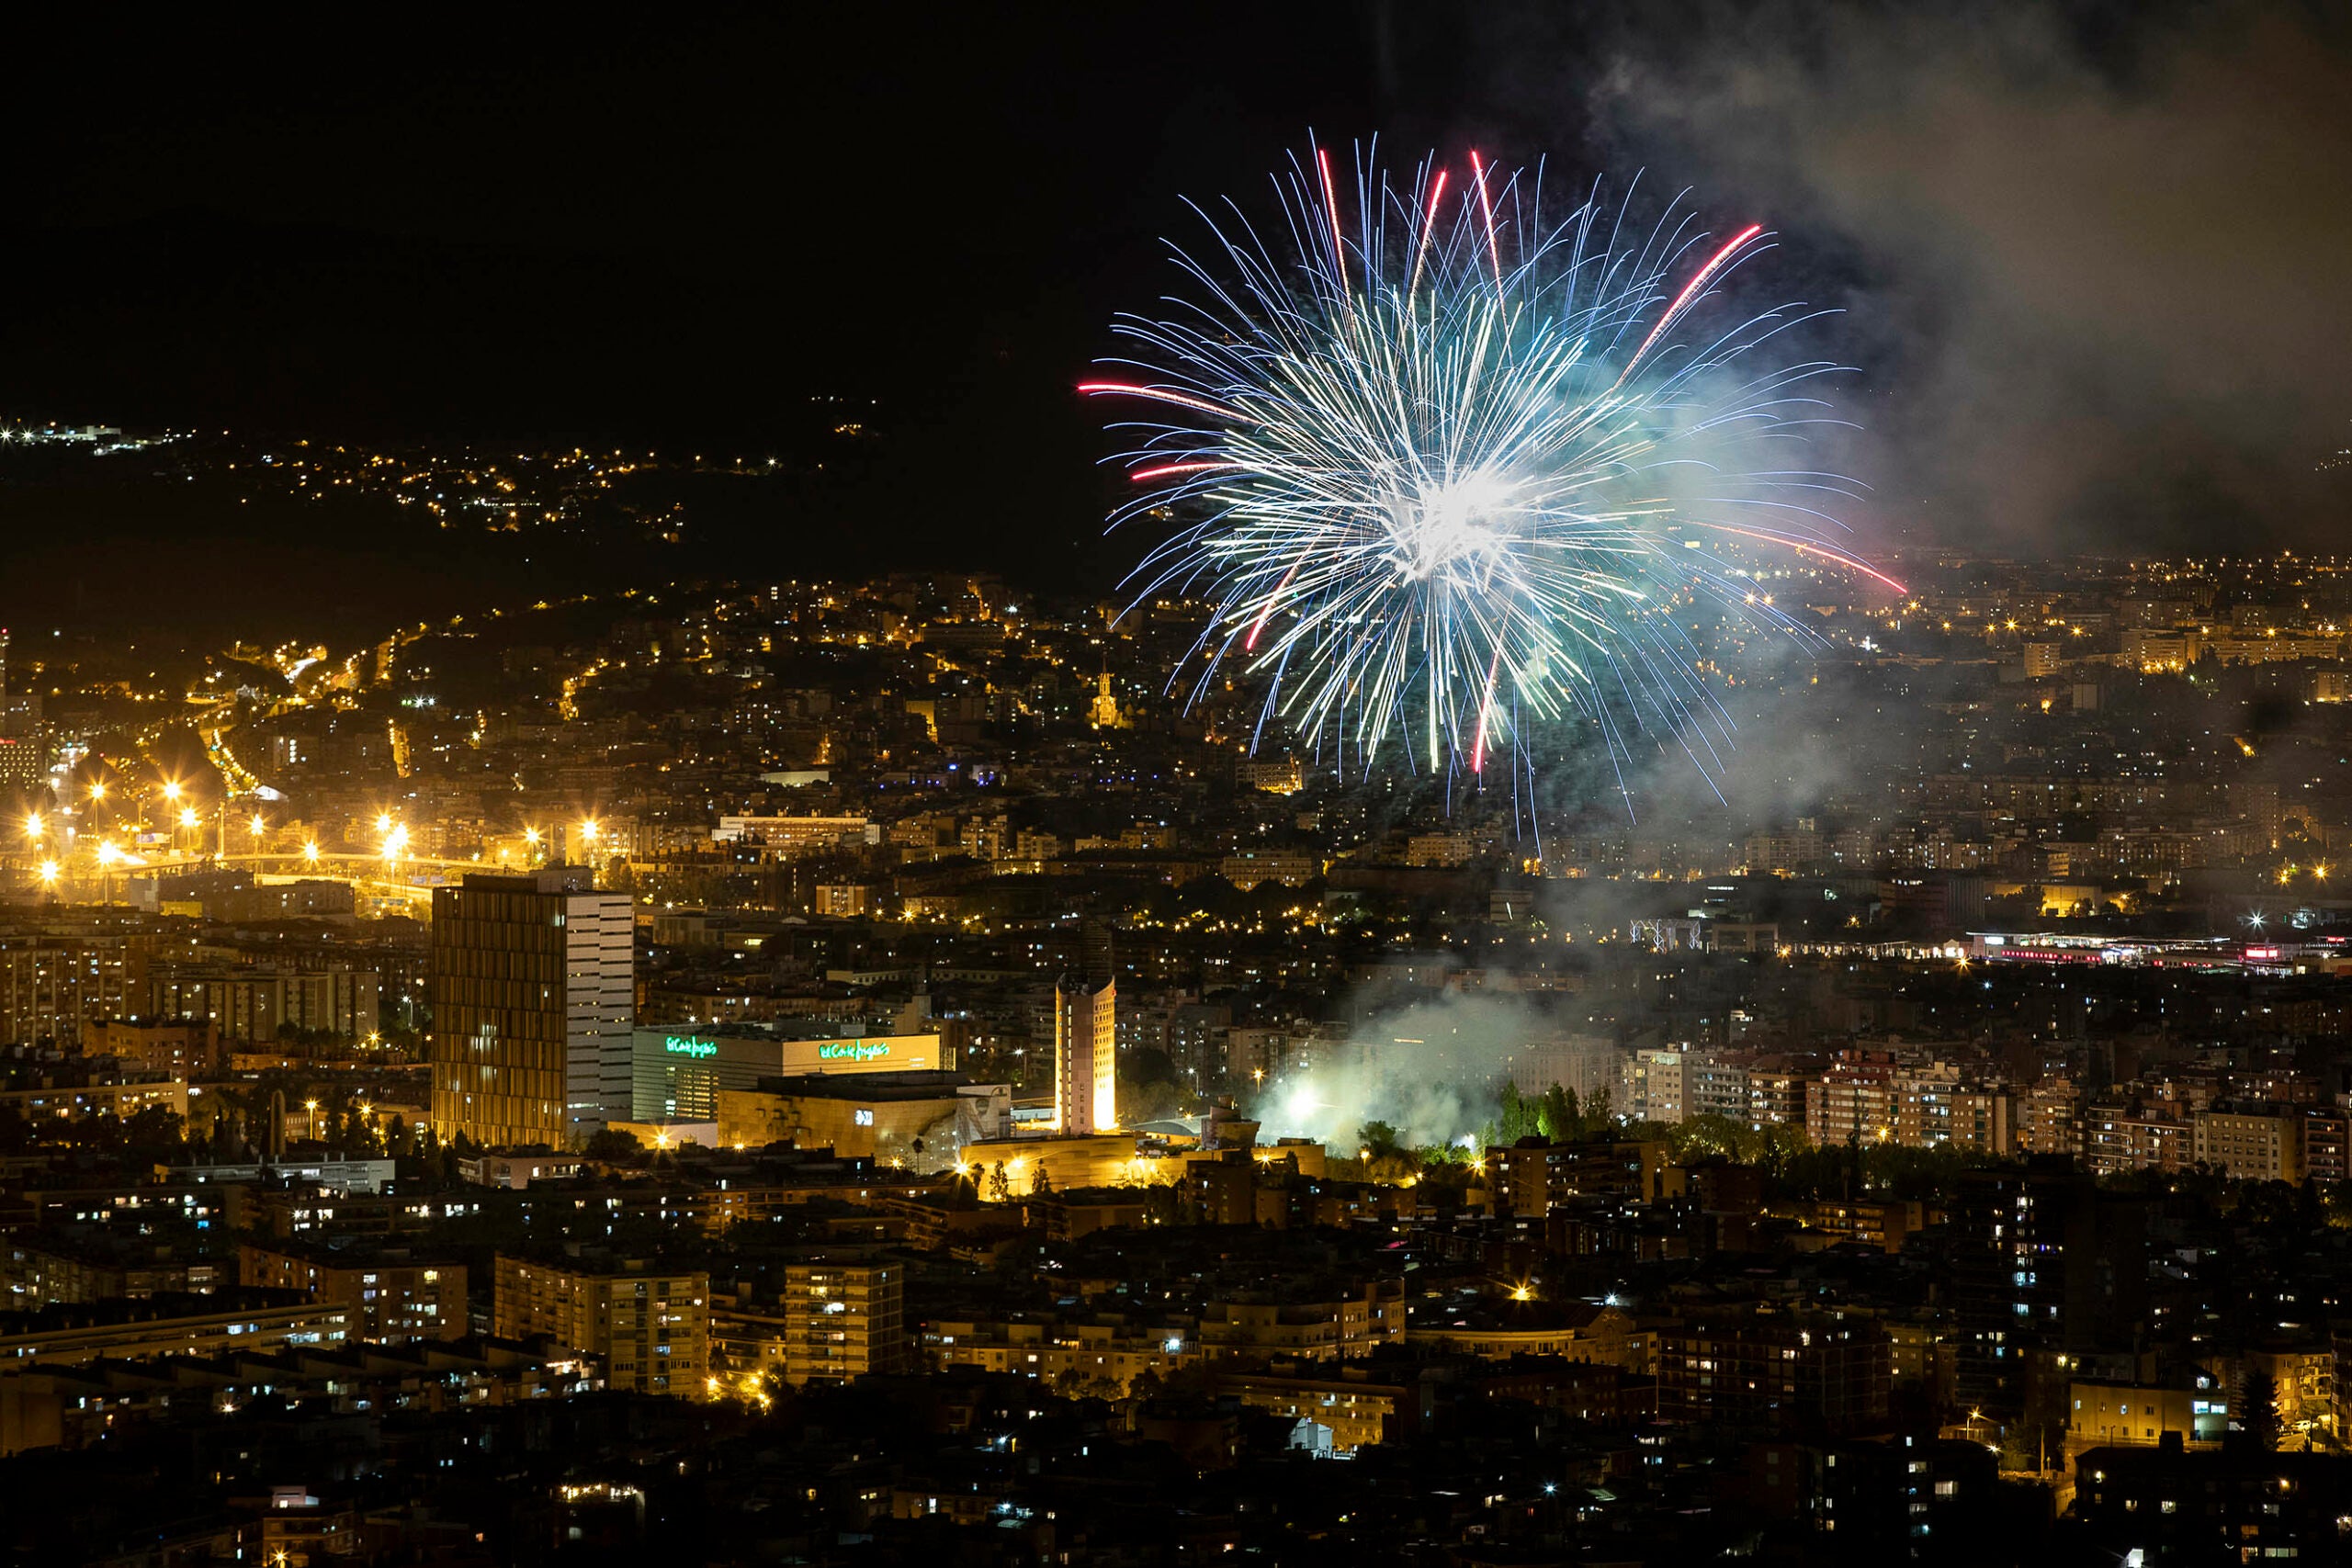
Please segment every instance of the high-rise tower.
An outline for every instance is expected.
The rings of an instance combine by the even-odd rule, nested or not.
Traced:
[[[1065,1134],[1089,1134],[1115,1128],[1115,983],[1107,978],[1096,981],[1081,976],[1065,976],[1057,983],[1055,1020],[1056,1105],[1059,1128]]]
[[[435,890],[431,941],[433,1122],[444,1140],[462,1132],[484,1146],[573,1145],[612,1121],[630,1116],[634,922],[630,898],[625,894],[595,891],[587,868],[558,865],[523,875],[469,874],[458,887]]]
[[[1055,1033],[1056,1101],[1059,1128],[1067,1134],[1089,1134],[1116,1127],[1115,1078],[1116,1017],[1115,953],[1110,927],[1090,920],[1080,931],[1080,972],[1059,978],[1056,989]]]

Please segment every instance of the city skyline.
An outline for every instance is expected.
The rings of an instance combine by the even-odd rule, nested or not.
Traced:
[[[2326,7],[2182,4],[1402,6],[722,12],[620,22],[368,17],[361,43],[240,18],[32,17],[13,34],[0,396],[0,1564],[1187,1568],[1210,1561],[1376,1568],[1666,1568],[1696,1561],[2018,1567],[2352,1561],[2352,412],[2341,379],[2352,32]]]

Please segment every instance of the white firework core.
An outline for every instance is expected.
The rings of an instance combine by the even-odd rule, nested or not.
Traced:
[[[1448,203],[1449,171],[1429,162],[1400,187],[1367,159],[1355,169],[1352,233],[1327,156],[1319,152],[1276,181],[1289,246],[1272,250],[1238,219],[1212,227],[1213,249],[1177,259],[1204,297],[1161,318],[1123,317],[1116,329],[1136,345],[1125,378],[1081,387],[1150,410],[1128,462],[1138,498],[1117,514],[1183,520],[1143,566],[1141,602],[1173,591],[1207,595],[1215,613],[1197,650],[1196,695],[1233,660],[1263,680],[1262,714],[1340,765],[1369,770],[1401,740],[1414,766],[1479,773],[1499,745],[1524,750],[1532,726],[1577,716],[1621,761],[1637,739],[1680,750],[1712,778],[1731,725],[1675,606],[1709,599],[1803,637],[1804,630],[1736,586],[1719,547],[1731,541],[1785,549],[1902,589],[1834,540],[1822,498],[1848,493],[1847,482],[1787,461],[1826,406],[1799,389],[1834,366],[1772,362],[1767,350],[1803,315],[1796,306],[1723,320],[1715,290],[1767,238],[1752,224],[1723,239],[1672,210],[1625,243],[1623,214],[1591,198],[1548,224],[1534,178],[1472,164]]]

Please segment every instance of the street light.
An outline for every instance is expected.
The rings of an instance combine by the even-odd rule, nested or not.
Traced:
[[[198,827],[200,819],[196,810],[192,807],[185,807],[180,812],[178,817],[179,826],[184,829],[193,830]]]
[[[180,798],[182,790],[179,783],[175,781],[167,781],[163,787],[163,794],[167,801],[176,803]]]
[[[38,843],[42,840],[45,829],[43,819],[38,812],[28,813],[26,821],[25,832],[28,841]]]
[[[594,845],[599,835],[599,826],[594,818],[584,819],[581,826],[582,839],[584,845]]]
[[[89,795],[92,802],[103,802],[107,796],[107,786],[103,780],[94,780],[89,787]]]
[[[267,825],[263,816],[257,813],[251,818],[249,826],[252,833],[257,840],[266,833]]]
[[[61,867],[55,860],[43,860],[39,868],[39,876],[44,886],[52,889],[56,886],[60,876]]]
[[[96,857],[102,873],[102,906],[111,906],[110,874],[112,866],[122,857],[122,852],[110,841],[101,841],[96,852]]]

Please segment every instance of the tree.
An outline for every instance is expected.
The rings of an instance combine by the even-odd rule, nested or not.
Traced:
[[[1176,1085],[1164,1081],[1123,1081],[1118,1089],[1120,1122],[1123,1126],[1136,1126],[1173,1117],[1179,1112],[1179,1098]]]
[[[1397,1129],[1385,1121],[1371,1121],[1363,1124],[1359,1131],[1359,1144],[1374,1158],[1392,1157],[1404,1152]]]
[[[1177,1188],[1171,1182],[1153,1180],[1143,1189],[1143,1197],[1149,1222],[1166,1225],[1174,1225],[1182,1223],[1182,1209]]]
[[[351,1157],[368,1157],[384,1152],[375,1128],[368,1119],[360,1113],[356,1104],[346,1103],[336,1119],[338,1146]]]
[[[141,1164],[166,1165],[180,1162],[187,1155],[184,1119],[177,1113],[158,1106],[148,1106],[119,1123],[120,1151],[128,1157]]]
[[[2238,1402],[2237,1422],[2247,1446],[2262,1453],[2277,1450],[2281,1427],[2276,1383],[2268,1374],[2253,1371],[2243,1382]]]
[[[1555,1082],[1545,1091],[1538,1110],[1538,1125],[1541,1135],[1552,1142],[1569,1141],[1581,1134],[1580,1110],[1576,1090]]]
[[[1541,1101],[1522,1095],[1514,1081],[1506,1080],[1500,1091],[1497,1122],[1492,1131],[1493,1135],[1485,1140],[1488,1145],[1511,1145],[1522,1139],[1539,1134]]]
[[[642,1144],[633,1134],[608,1127],[599,1129],[588,1137],[583,1151],[587,1157],[613,1163],[634,1164],[641,1162],[645,1151]]]
[[[2019,1421],[2011,1424],[2004,1433],[1996,1464],[2000,1470],[2010,1472],[2030,1472],[2039,1470],[2048,1462],[2051,1450],[2048,1434],[2037,1427]]]
[[[2287,1229],[2295,1228],[2304,1216],[2298,1188],[2282,1181],[2249,1181],[2238,1187],[2235,1217],[2240,1224]]]

